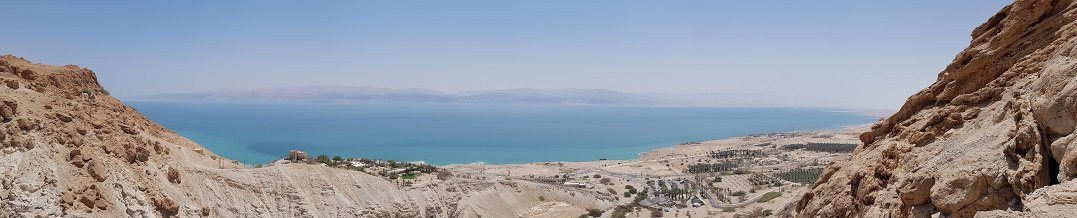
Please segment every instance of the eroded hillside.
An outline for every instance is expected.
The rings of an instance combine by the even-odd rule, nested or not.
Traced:
[[[156,217],[165,216],[200,217],[512,217],[537,205],[558,202],[578,208],[609,209],[614,202],[601,200],[592,193],[543,184],[459,178],[420,187],[404,187],[382,178],[354,171],[304,164],[282,164],[258,168],[248,168],[219,156],[149,120],[135,110],[112,97],[99,85],[93,71],[73,65],[60,67],[34,63],[7,54],[0,59],[0,139],[2,143],[0,167],[0,217]]]
[[[1033,0],[1018,0],[999,12],[973,31],[971,45],[959,54],[932,85],[910,97],[901,110],[860,136],[863,143],[849,160],[829,166],[811,192],[803,197],[797,208],[801,217],[925,217],[933,215],[945,215],[953,217],[992,216],[1065,216],[1077,212],[1077,148],[1077,134],[1073,134],[1077,121],[1077,13],[1075,2],[1068,0],[1043,1]]]

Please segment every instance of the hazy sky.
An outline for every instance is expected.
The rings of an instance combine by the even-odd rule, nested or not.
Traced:
[[[75,64],[93,69],[113,95],[124,96],[214,89],[317,85],[344,85],[398,88],[427,88],[449,92],[510,88],[599,88],[633,92],[698,93],[750,93],[821,98],[837,106],[896,108],[911,94],[931,83],[955,54],[968,45],[970,31],[1009,2],[980,0],[850,1],[773,1],[769,0],[713,1],[490,0],[418,1],[250,1],[14,1],[4,3],[5,24],[0,32],[0,51],[55,65]]]

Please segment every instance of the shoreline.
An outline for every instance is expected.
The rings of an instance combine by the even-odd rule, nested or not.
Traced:
[[[710,140],[700,141],[699,144],[676,144],[657,147],[643,152],[639,152],[637,158],[627,159],[616,159],[580,161],[544,161],[498,164],[492,164],[481,162],[477,162],[461,164],[432,165],[441,168],[462,168],[479,166],[490,167],[508,167],[541,164],[565,164],[580,165],[610,163],[610,162],[651,161],[669,156],[688,155],[689,151],[680,151],[695,148],[715,148],[720,149],[730,147],[742,146],[752,144],[745,142],[753,140],[751,138],[779,135],[777,138],[789,139],[799,139],[797,135],[835,134],[840,135],[852,136],[852,138],[844,140],[845,142],[854,143],[852,139],[855,139],[855,143],[859,144],[859,139],[854,137],[869,129],[874,123],[847,126],[840,129],[830,130],[814,130],[790,132],[782,132],[764,133],[736,136]],[[731,145],[739,143],[739,145]]]
[[[630,161],[643,160],[646,155],[660,150],[671,149],[675,149],[684,146],[693,146],[684,144],[694,142],[704,144],[714,143],[729,140],[736,140],[741,138],[775,134],[794,134],[803,133],[854,132],[857,134],[867,131],[875,123],[864,123],[866,124],[849,125],[838,128],[830,129],[823,129],[796,131],[776,132],[751,134],[734,136],[722,138],[697,141],[687,141],[675,144],[666,144],[650,148],[649,150],[638,152],[636,158],[626,159],[609,159],[597,158],[593,160],[577,161],[537,161],[513,163],[497,163],[493,164],[480,161],[468,163],[447,164],[439,165],[431,165],[442,168],[449,168],[455,166],[486,165],[484,166],[513,165],[522,165],[538,163],[584,163],[610,161]],[[408,162],[417,162],[422,160]]]
[[[682,198],[677,201],[647,206],[651,208],[666,208],[665,217],[689,214],[693,216],[710,217],[720,214],[730,214],[764,210],[783,211],[808,191],[811,183],[783,176],[806,172],[819,172],[831,163],[848,159],[853,151],[847,146],[860,146],[859,134],[869,129],[872,124],[860,124],[836,130],[822,130],[755,134],[660,147],[643,152],[637,158],[621,160],[602,160],[571,162],[562,161],[507,164],[459,164],[438,166],[461,177],[489,182],[515,182],[541,184],[592,192],[625,193],[628,187],[637,187],[667,197],[669,192],[654,185],[654,181],[692,185],[678,187],[710,187],[705,189],[689,188],[708,193],[701,196],[707,201],[703,206],[685,206]],[[694,172],[690,170],[696,167],[719,164],[727,161],[736,161],[733,168],[717,171]],[[781,186],[758,185],[750,182],[757,178],[768,178],[781,179]],[[846,150],[838,151],[803,149],[812,146],[835,146],[845,146]],[[756,198],[768,193],[779,193],[777,197],[765,202],[756,202]],[[729,159],[713,156],[724,152],[734,152],[735,157]],[[649,217],[650,213],[629,212],[628,217]],[[662,198],[648,198],[647,202],[663,201]],[[617,201],[621,204],[630,203],[627,197]],[[723,201],[714,197],[719,193],[724,193]],[[739,195],[729,196],[733,192],[746,193]],[[716,191],[717,187],[726,191]],[[735,209],[735,213],[726,210]],[[742,156],[746,154],[759,156]]]

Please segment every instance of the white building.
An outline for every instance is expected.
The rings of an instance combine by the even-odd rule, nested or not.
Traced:
[[[589,188],[590,186],[589,184],[580,182],[564,182],[563,185],[565,186],[581,188]]]

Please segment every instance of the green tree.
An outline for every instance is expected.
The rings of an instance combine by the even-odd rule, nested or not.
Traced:
[[[324,155],[320,155],[315,158],[315,161],[319,163],[327,163],[329,162],[329,158],[328,156],[323,154]]]

